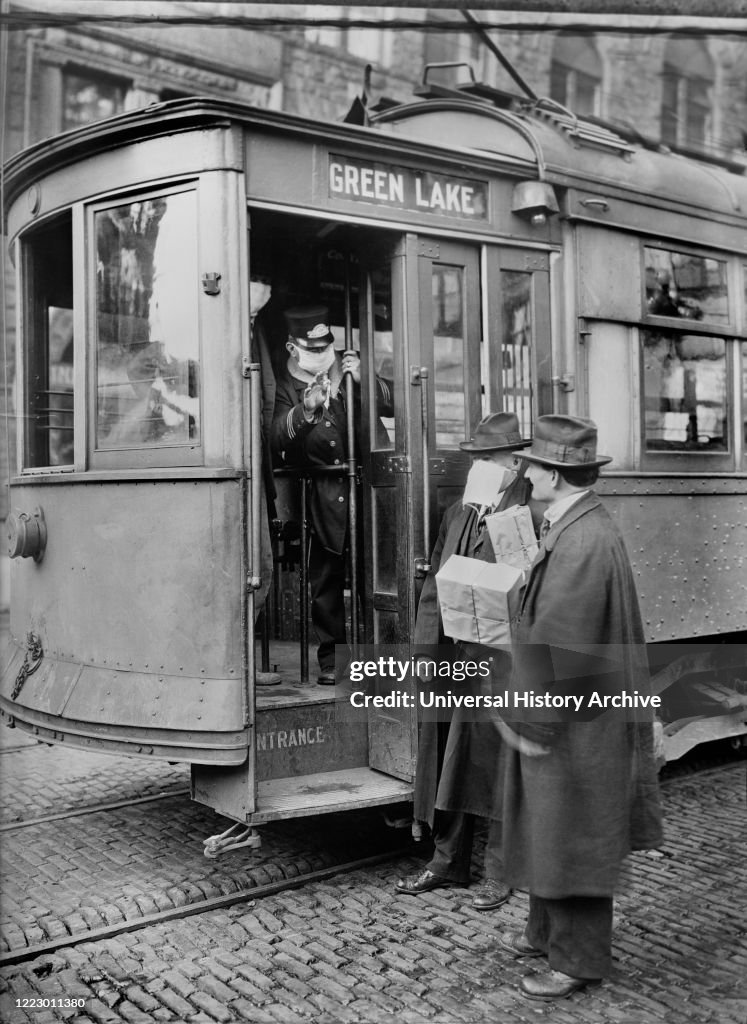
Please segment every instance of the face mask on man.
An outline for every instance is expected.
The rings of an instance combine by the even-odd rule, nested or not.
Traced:
[[[331,342],[327,347],[321,350],[308,350],[296,345],[290,347],[291,353],[296,358],[299,368],[306,372],[315,375],[330,369],[335,360],[335,352],[333,344]]]
[[[269,300],[271,296],[271,287],[269,283],[252,280],[250,282],[250,316],[254,317],[262,310]]]
[[[471,504],[478,505],[492,505],[497,503],[498,495],[512,483],[516,476],[515,472],[492,461],[486,460],[477,460],[472,465],[469,471],[462,501],[463,505]]]

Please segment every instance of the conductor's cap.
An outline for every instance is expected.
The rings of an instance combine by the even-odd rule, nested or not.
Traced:
[[[296,307],[286,310],[284,314],[288,330],[289,336],[304,348],[311,349],[324,348],[335,339],[329,327],[329,311],[327,305],[313,305]]]

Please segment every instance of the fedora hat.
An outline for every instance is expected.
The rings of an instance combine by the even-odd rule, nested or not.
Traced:
[[[481,420],[476,429],[474,435],[470,440],[460,443],[459,447],[463,450],[469,452],[482,452],[521,449],[530,445],[530,440],[522,438],[519,428],[518,417],[513,413],[502,412],[488,415]]]
[[[329,311],[326,305],[319,304],[313,305],[293,307],[285,311],[284,315],[290,337],[304,348],[312,350],[325,347],[335,339],[329,327]]]
[[[564,415],[545,415],[537,418],[531,449],[522,456],[530,461],[558,468],[579,468],[596,467],[612,462],[612,457],[597,454],[597,426],[592,420]]]

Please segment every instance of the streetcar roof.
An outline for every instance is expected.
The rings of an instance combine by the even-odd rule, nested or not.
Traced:
[[[656,197],[662,204],[741,220],[747,208],[747,168],[736,162],[719,164],[637,144],[611,128],[537,103],[517,111],[501,109],[480,99],[456,97],[425,99],[389,106],[372,115],[369,126],[315,120],[221,99],[198,97],[172,100],[117,115],[43,140],[13,156],[4,167],[5,209],[9,208],[24,188],[47,174],[95,154],[149,138],[202,129],[238,126],[294,134],[316,142],[348,142],[417,158],[446,160],[518,176],[535,175],[555,185],[581,188],[602,194],[608,189],[629,194],[631,199]]]

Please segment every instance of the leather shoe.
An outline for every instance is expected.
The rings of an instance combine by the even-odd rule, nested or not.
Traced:
[[[544,955],[543,951],[536,947],[531,946],[525,939],[523,930],[513,930],[503,933],[499,938],[499,943],[502,948],[509,951],[516,957],[536,957]]]
[[[550,1001],[565,998],[591,984],[599,984],[597,980],[573,977],[557,971],[551,971],[545,974],[533,973],[522,978],[520,983],[523,994],[529,998],[544,1001]]]
[[[398,880],[396,884],[396,891],[402,894],[418,894],[428,892],[440,888],[455,886],[456,883],[435,874],[426,868],[420,875],[414,875]]]
[[[317,682],[318,685],[330,685],[334,686],[336,684],[336,680],[334,672],[321,672],[318,677]]]
[[[474,896],[472,903],[474,909],[481,911],[488,911],[496,909],[506,903],[511,894],[511,890],[496,879],[487,877]]]

